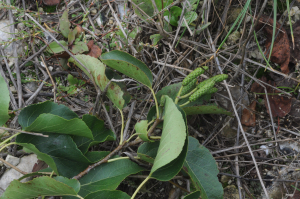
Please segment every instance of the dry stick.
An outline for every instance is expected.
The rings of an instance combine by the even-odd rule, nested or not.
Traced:
[[[123,136],[124,134],[123,139],[123,140],[127,140],[129,136],[127,136],[127,134],[131,120],[134,110],[136,103],[136,101],[134,101],[131,103],[131,107],[130,110],[128,114],[127,121],[125,126]]]
[[[16,42],[13,42],[12,45],[13,50],[14,62],[16,72],[17,80],[17,88],[16,88],[18,92],[18,102],[19,108],[22,108],[22,99],[23,101],[22,94],[22,87],[21,80],[20,69],[18,63],[18,57],[16,45]],[[11,9],[8,10],[10,25],[10,32],[13,40],[15,40],[15,34],[14,21],[12,11]],[[7,5],[10,6],[11,4],[10,0],[6,0]]]
[[[20,173],[24,175],[28,174],[28,173],[21,170],[15,166],[4,160],[5,159],[0,158],[0,162],[1,161],[7,165],[14,169]]]
[[[25,103],[27,105],[29,105],[34,102],[34,101],[38,95],[40,91],[41,91],[44,84],[44,82],[46,82],[48,80],[49,76],[46,76],[45,78],[39,86],[38,88],[32,95]]]
[[[50,78],[53,85],[54,100],[54,103],[56,103],[56,85],[54,81],[48,68],[42,56],[40,57],[43,63]]]
[[[46,45],[41,48],[40,49],[40,50],[29,57],[18,67],[21,69],[25,66],[26,62],[27,63],[37,56],[44,51],[47,47],[47,45]]]
[[[262,178],[256,161],[253,153],[246,135],[241,124],[240,117],[239,119],[238,114],[232,98],[231,92],[230,91],[226,80],[222,81],[224,82],[226,89],[230,98],[231,103],[237,120],[242,133],[248,148],[254,163],[258,176],[260,180],[261,185],[263,188],[265,195],[269,198],[267,191],[262,180]],[[215,46],[213,42],[209,31],[207,31],[209,39],[213,52],[216,52],[216,50]],[[219,70],[222,75],[223,73],[223,72],[220,65],[218,57],[215,54],[214,58],[218,67]]]
[[[32,135],[44,137],[50,137],[48,135],[44,135],[40,133],[34,133],[20,130],[16,129],[8,128],[4,127],[0,127],[0,129],[1,129],[9,131],[19,132],[22,133]]]
[[[12,75],[10,68],[5,55],[2,47],[0,45],[0,50],[4,60],[6,66],[7,72],[8,70],[9,75],[14,87],[15,87],[16,90],[18,88],[14,78]]]

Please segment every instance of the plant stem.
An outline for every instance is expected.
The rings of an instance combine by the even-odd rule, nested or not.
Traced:
[[[79,195],[76,195],[76,197],[80,198],[81,199],[85,199]]]
[[[138,135],[139,134],[136,133],[134,134],[124,142],[128,143],[134,136]]]
[[[1,149],[0,147],[0,152],[6,147],[14,144],[18,144],[15,142],[11,142],[11,143],[4,145]]]
[[[153,89],[151,87],[150,89],[151,91],[154,99],[155,101],[156,107],[157,119],[159,119],[159,109],[157,99],[155,95],[155,93]]]
[[[190,103],[190,101],[188,101],[185,103],[178,106],[182,107]]]
[[[13,135],[2,142],[0,143],[0,147],[1,146],[13,138],[20,134],[21,133],[15,133],[17,134]],[[0,149],[0,151],[1,151],[1,150]]]
[[[143,186],[151,177],[151,173],[138,187],[132,196],[131,199],[134,199],[138,192]]]
[[[150,137],[152,133],[158,124],[162,121],[164,121],[160,119],[156,119],[154,123],[148,131],[147,136]]]
[[[175,100],[175,104],[177,104],[179,100],[180,95],[183,88],[183,87],[182,85],[177,95]]]
[[[161,139],[161,136],[151,136],[148,138],[153,139]]]
[[[123,113],[121,109],[119,109],[121,116],[122,122],[121,133],[120,137],[120,141],[119,145],[122,145],[123,143],[123,138],[124,124],[124,117]]]
[[[118,157],[120,158],[116,158],[108,160],[107,163],[112,162],[119,160],[125,159],[129,159],[129,157]]]
[[[182,99],[188,97],[194,93],[198,88],[193,89],[191,92],[190,92],[187,94],[180,97],[180,99]]]

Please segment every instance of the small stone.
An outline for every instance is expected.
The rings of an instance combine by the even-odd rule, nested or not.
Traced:
[[[224,183],[228,183],[231,178],[230,176],[222,175],[221,178],[221,183],[226,184]]]
[[[93,37],[91,35],[87,34],[85,36],[87,40],[91,39]]]
[[[240,40],[241,35],[239,31],[234,31],[233,33],[228,36],[227,43],[228,45],[232,44],[230,45],[234,44],[239,40]]]
[[[115,22],[111,19],[109,19],[109,24],[113,25],[112,24]]]
[[[24,23],[18,23],[17,27],[19,31],[20,30],[24,30],[25,26]]]
[[[75,8],[73,5],[70,9],[70,10],[74,10]]]
[[[17,166],[19,164],[20,160],[19,158],[9,155],[8,154],[5,160],[6,161],[14,166]],[[5,164],[5,166],[8,168],[12,168],[10,166]]]
[[[97,10],[94,8],[93,7],[90,11],[91,15],[93,15],[93,16],[97,14]]]
[[[43,12],[44,12],[42,7],[39,7],[38,11],[42,13]]]
[[[181,185],[184,183],[180,180],[177,180],[178,184]]]
[[[231,185],[224,188],[224,194],[223,198],[226,199],[239,199],[239,194],[237,188],[233,185]]]
[[[10,89],[13,94],[16,94],[17,92],[17,91],[14,86],[10,86]]]
[[[31,91],[33,92],[36,91],[36,90],[38,87],[37,83],[34,81],[26,83],[27,88]]]
[[[51,66],[48,67],[49,71],[53,71],[53,67]]]

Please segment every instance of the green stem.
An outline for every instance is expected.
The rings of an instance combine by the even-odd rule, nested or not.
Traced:
[[[185,103],[178,106],[182,107],[190,103],[190,101],[188,101]]]
[[[0,147],[0,152],[6,147],[14,144],[18,144],[15,142],[11,142],[11,143],[4,145],[1,149]]]
[[[192,90],[192,91],[185,95],[181,96],[180,95],[180,99],[182,99],[188,97],[194,93],[198,88],[196,86],[196,88]]]
[[[123,113],[121,109],[119,109],[121,116],[122,122],[121,133],[120,137],[120,141],[119,145],[122,145],[123,141],[123,137],[124,125],[124,117]]]
[[[151,177],[151,173],[138,187],[132,196],[131,199],[134,199],[138,192],[143,186]]]
[[[13,135],[2,142],[0,143],[0,147],[1,146],[13,138],[22,133],[17,133]]]
[[[155,95],[155,93],[153,89],[151,87],[150,89],[151,91],[154,99],[155,101],[156,107],[157,119],[159,119],[159,109],[157,99]]]
[[[153,139],[161,139],[161,136],[151,136],[148,138]]]
[[[76,195],[76,197],[80,198],[81,199],[85,199],[79,195]]]
[[[129,138],[125,141],[128,142],[135,136],[139,134],[136,133],[134,134]]]
[[[129,157],[118,157],[120,158],[109,159],[107,162],[107,163],[116,161],[124,159],[129,159]]]
[[[183,87],[182,85],[177,95],[175,100],[175,104],[177,104],[179,100],[180,95],[183,88]]]

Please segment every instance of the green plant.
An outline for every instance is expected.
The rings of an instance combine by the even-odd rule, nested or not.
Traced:
[[[181,172],[186,174],[192,180],[194,192],[184,197],[190,199],[201,197],[206,198],[222,198],[223,192],[222,186],[217,178],[218,170],[215,160],[207,149],[199,144],[198,140],[188,135],[187,122],[187,115],[200,114],[224,114],[231,115],[231,113],[213,104],[203,105],[204,100],[208,101],[211,97],[211,92],[207,88],[203,90],[207,85],[211,84],[210,89],[216,82],[226,79],[226,75],[215,76],[198,84],[196,78],[202,74],[197,71],[196,75],[190,75],[184,80],[187,84],[178,83],[165,87],[155,94],[152,87],[153,81],[152,73],[144,63],[125,52],[115,50],[104,54],[98,59],[78,52],[74,57],[86,65],[84,69],[72,56],[68,61],[78,66],[95,84],[101,91],[106,91],[106,95],[120,112],[122,119],[122,128],[119,136],[120,140],[119,145],[111,151],[88,151],[91,147],[103,142],[116,141],[117,135],[110,130],[105,128],[103,121],[92,115],[83,115],[81,119],[72,111],[68,107],[48,101],[23,108],[18,117],[18,121],[23,131],[32,132],[33,135],[18,133],[0,144],[0,151],[9,145],[16,144],[35,154],[49,165],[48,169],[28,174],[18,180],[14,180],[2,196],[1,199],[11,198],[20,199],[42,196],[62,196],[66,198],[118,198],[122,199],[131,198],[126,193],[115,190],[121,182],[131,174],[142,172],[148,176],[139,186],[131,197],[134,198],[143,185],[151,178],[162,181],[169,181]],[[114,69],[146,86],[152,93],[155,103],[148,113],[147,120],[142,120],[135,125],[136,133],[127,139],[123,136],[124,120],[122,110],[132,98],[126,91],[126,86],[122,82],[110,80],[121,79],[119,75],[109,68]],[[0,100],[0,126],[8,121],[9,95],[6,83],[0,75],[0,86],[3,96]],[[137,155],[131,158],[139,160],[148,165],[149,169],[140,166],[129,158],[116,155],[119,151],[131,146],[138,146]],[[69,45],[73,43],[76,38],[74,30],[60,28],[63,34],[68,40]],[[189,82],[194,82],[195,89],[183,96],[179,95]],[[70,85],[78,86],[83,85],[82,81],[68,75]],[[43,176],[26,183],[21,183],[20,180],[30,176]],[[156,128],[162,128],[162,133],[158,136],[152,135]],[[201,95],[192,100],[188,100],[195,93],[201,90]],[[63,52],[54,45],[53,43],[49,51]],[[37,136],[34,132],[39,132],[48,137]],[[13,137],[17,137],[15,141],[8,143]],[[50,172],[51,176],[44,172]],[[68,45],[63,41],[59,42]]]

